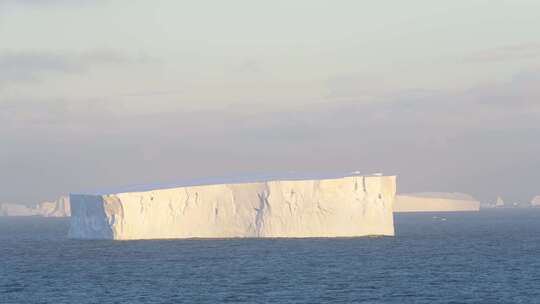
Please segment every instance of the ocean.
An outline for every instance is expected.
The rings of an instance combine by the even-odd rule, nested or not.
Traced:
[[[67,239],[69,219],[33,218],[0,218],[0,303],[275,303],[540,303],[540,209],[488,210],[475,213],[433,213],[395,214],[396,236],[325,239],[236,239],[121,241],[80,241]]]

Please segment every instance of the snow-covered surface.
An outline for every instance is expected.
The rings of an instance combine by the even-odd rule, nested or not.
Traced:
[[[463,211],[479,211],[480,207],[480,202],[475,199],[470,195],[461,193],[447,193],[425,192],[423,193],[419,193],[403,194],[397,195],[394,207],[394,212],[440,212]]]
[[[394,235],[393,212],[396,185],[394,176],[347,176],[330,179],[290,180],[280,180],[188,186],[140,192],[126,192],[113,194],[91,195],[71,195],[72,216],[69,235],[73,238],[84,239],[114,239],[119,240],[138,239],[191,238],[272,237],[344,237],[374,235]]]
[[[0,204],[0,216],[30,216],[53,217],[70,217],[70,202],[68,196],[61,196],[58,200],[51,202],[44,202],[40,203],[34,207],[29,207],[24,205],[18,204]]]

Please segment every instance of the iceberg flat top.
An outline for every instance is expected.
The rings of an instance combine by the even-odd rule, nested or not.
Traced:
[[[333,179],[358,176],[383,176],[379,173],[371,174],[362,174],[358,171],[352,172],[330,173],[299,173],[293,172],[282,174],[256,174],[233,176],[221,176],[191,179],[177,182],[136,185],[131,185],[122,187],[102,189],[86,191],[82,193],[72,193],[75,194],[106,195],[135,192],[144,192],[160,190],[186,187],[228,184],[257,183],[261,182],[284,181],[318,180]]]

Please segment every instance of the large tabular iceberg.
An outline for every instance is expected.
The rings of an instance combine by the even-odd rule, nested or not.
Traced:
[[[103,195],[71,195],[71,224],[69,234],[71,238],[84,239],[112,239],[117,240],[140,239],[191,238],[274,237],[346,237],[376,235],[394,235],[393,214],[393,205],[396,189],[395,176],[348,176],[339,178],[315,180],[278,180],[262,182],[189,186],[141,192],[131,192]]]
[[[426,192],[424,193],[401,194],[396,196],[396,201],[394,207],[394,212],[400,213],[403,212],[442,212],[465,211],[480,211],[480,202],[471,196],[463,193],[448,193]]]

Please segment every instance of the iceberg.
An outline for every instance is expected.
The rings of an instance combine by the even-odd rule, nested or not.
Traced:
[[[480,202],[471,196],[463,193],[450,193],[428,192],[419,193],[401,194],[396,196],[396,201],[394,207],[394,212],[400,213],[405,212],[442,212],[465,211],[480,211]]]
[[[503,199],[501,198],[503,197],[498,196],[496,202],[495,206],[498,207],[504,207],[505,205],[505,203]]]
[[[37,211],[33,208],[20,204],[6,203],[1,203],[0,206],[0,216],[35,216],[37,215]]]
[[[345,176],[340,178],[300,180],[274,180],[257,182],[230,183],[189,186],[138,192],[128,192],[109,194],[74,194],[70,195],[71,207],[71,219],[69,237],[77,239],[100,239],[123,240],[146,239],[201,238],[315,237],[351,237],[375,235],[394,236],[393,205],[396,189],[396,176]]]
[[[540,195],[539,195],[537,196],[536,196],[532,199],[530,204],[532,205],[530,206],[536,207],[540,207]]]
[[[55,201],[50,202],[46,201],[38,204],[33,207],[29,207],[21,204],[10,204],[8,203],[0,204],[0,216],[28,216],[51,217],[70,217],[70,205],[69,196],[63,196]]]
[[[69,196],[63,196],[54,201],[50,202],[46,201],[39,204],[36,209],[38,214],[43,217],[69,217],[71,214],[70,201]]]

